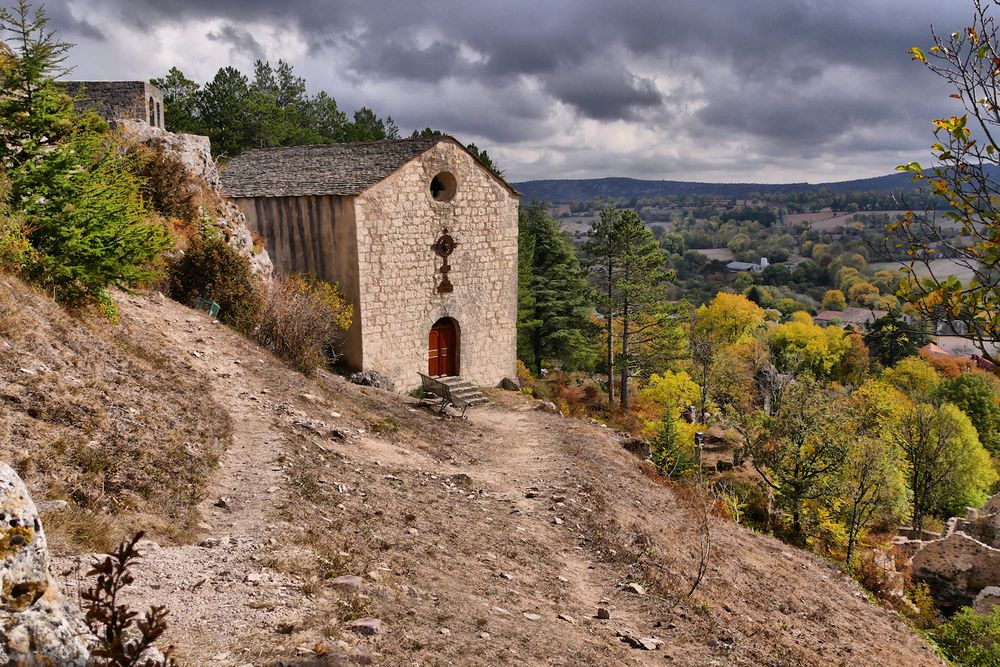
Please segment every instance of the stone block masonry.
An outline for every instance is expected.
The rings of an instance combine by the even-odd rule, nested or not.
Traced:
[[[76,109],[93,111],[108,121],[131,120],[143,121],[152,127],[164,128],[163,115],[164,103],[162,91],[145,81],[76,81],[62,83],[68,93],[77,99]]]
[[[414,371],[428,372],[428,331],[437,320],[450,316],[458,324],[458,373],[475,384],[492,386],[515,373],[516,355],[517,243],[517,199],[462,148],[451,142],[441,142],[359,196],[355,205],[359,270],[360,323],[364,349],[363,365],[390,376],[398,387],[407,388],[419,382]],[[446,228],[459,245],[448,259],[453,293],[437,293],[442,260],[430,248]],[[434,200],[428,185],[441,171],[453,174],[456,184],[454,196],[448,201]]]

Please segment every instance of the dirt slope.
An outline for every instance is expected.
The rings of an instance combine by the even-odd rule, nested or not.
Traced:
[[[172,612],[168,639],[186,665],[311,665],[368,663],[395,665],[908,665],[940,665],[926,645],[891,613],[868,603],[858,586],[831,565],[773,540],[716,520],[710,523],[711,553],[706,579],[691,598],[686,597],[701,554],[696,514],[658,482],[605,429],[535,411],[533,402],[516,394],[492,393],[497,404],[470,411],[468,420],[446,420],[417,407],[412,399],[352,385],[330,374],[308,380],[278,364],[253,345],[201,315],[161,298],[127,298],[122,305],[121,335],[182,363],[193,380],[192,390],[232,419],[234,439],[208,482],[196,546],[148,546],[132,599],[138,604],[166,604]],[[380,632],[368,638],[348,629],[351,620],[379,618]],[[77,559],[62,558],[63,580],[72,592],[79,584]],[[656,651],[630,647],[617,634],[660,640]],[[335,586],[340,575],[361,575],[358,582]],[[599,606],[611,610],[608,621],[594,618]],[[638,582],[642,594],[624,587]]]

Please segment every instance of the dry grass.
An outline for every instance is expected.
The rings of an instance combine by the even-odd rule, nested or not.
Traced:
[[[103,551],[140,526],[156,539],[173,543],[185,541],[198,521],[196,506],[204,495],[207,478],[231,434],[229,416],[208,400],[180,363],[158,354],[144,332],[130,331],[102,320],[72,317],[34,289],[8,277],[0,280],[0,324],[7,346],[0,349],[0,454],[24,479],[37,500],[64,499],[69,507],[44,517],[49,538],[56,552]]]

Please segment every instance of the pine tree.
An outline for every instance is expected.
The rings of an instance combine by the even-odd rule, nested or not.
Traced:
[[[930,341],[929,337],[916,326],[909,325],[903,321],[898,312],[893,311],[871,323],[867,331],[863,336],[864,342],[872,355],[885,367],[890,367],[896,364],[901,359],[915,355],[919,349]]]
[[[0,32],[13,34],[16,52],[0,66],[0,133],[0,159],[10,181],[10,209],[22,214],[29,230],[29,240],[34,250],[26,267],[27,276],[50,290],[57,299],[72,305],[98,303],[111,315],[114,309],[106,290],[109,285],[126,287],[149,278],[148,262],[169,243],[162,225],[146,222],[147,214],[126,152],[95,114],[76,114],[71,98],[55,85],[54,77],[65,71],[62,65],[70,45],[59,42],[47,27],[48,20],[41,8],[32,12],[26,0],[20,0],[13,11],[0,10]]]
[[[680,436],[675,415],[669,409],[664,416],[659,431],[650,444],[651,460],[661,474],[673,478],[677,478],[687,474],[695,467],[696,463],[691,452],[682,447],[679,441]]]
[[[522,359],[538,374],[544,360],[558,360],[567,368],[577,368],[583,363],[590,346],[588,332],[590,325],[589,317],[592,307],[589,298],[590,292],[571,242],[549,215],[543,202],[534,202],[523,215],[519,242],[520,250],[529,255],[519,260],[519,277],[528,282],[519,297],[519,352]]]
[[[202,134],[206,132],[200,119],[198,107],[201,86],[196,82],[187,78],[177,67],[172,67],[164,77],[151,79],[151,83],[162,91],[164,95],[164,123],[168,131],[198,134]]]
[[[603,313],[606,344],[605,360],[609,409],[613,408],[615,399],[614,356],[614,324],[617,313],[616,308],[615,289],[619,274],[616,259],[620,252],[615,229],[622,212],[614,207],[608,207],[602,210],[599,218],[592,223],[584,249],[590,279],[595,289],[598,308]]]
[[[629,380],[640,367],[643,346],[652,343],[670,329],[665,326],[669,316],[665,301],[665,285],[672,275],[665,268],[667,256],[635,211],[610,208],[602,212],[601,218],[592,225],[586,250],[590,258],[590,269],[600,296],[601,306],[605,311],[605,323],[608,340],[607,360],[609,371],[609,388],[614,365],[613,353],[614,323],[617,317],[621,328],[620,338],[621,350],[617,363],[620,380],[620,404],[623,410],[629,408]]]

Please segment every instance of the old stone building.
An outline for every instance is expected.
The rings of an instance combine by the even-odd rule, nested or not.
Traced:
[[[156,87],[146,81],[73,81],[62,83],[68,93],[77,99],[76,108],[80,110],[92,110],[108,121],[131,120],[143,121],[152,127],[164,129],[163,114],[163,93]]]
[[[343,349],[349,367],[382,372],[402,390],[419,384],[418,372],[435,376],[460,376],[481,386],[493,385],[516,372],[517,220],[518,194],[451,137],[251,150],[228,163],[222,175],[223,191],[244,211],[250,228],[262,237],[279,273],[309,273],[338,284],[355,308],[354,320]]]

